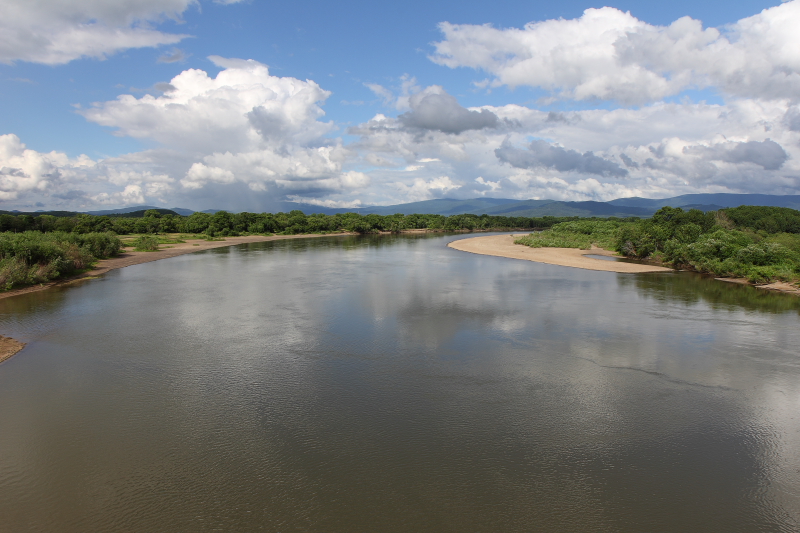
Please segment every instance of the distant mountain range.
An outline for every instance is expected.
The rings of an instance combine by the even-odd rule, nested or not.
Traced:
[[[134,206],[112,210],[90,211],[87,214],[103,216],[104,215],[127,214],[139,211],[143,211],[155,209],[162,210],[166,209],[180,215],[187,216],[195,212],[195,211],[188,209],[176,207],[170,208],[163,208],[152,206]],[[211,213],[218,211],[216,210],[207,210]]]
[[[604,202],[591,201],[571,202],[548,200],[520,200],[492,198],[481,198],[469,200],[441,199],[389,206],[361,208],[354,211],[364,214],[374,213],[379,214],[410,213],[452,215],[466,213],[511,216],[540,217],[545,216],[627,217],[631,216],[648,217],[662,207],[668,206],[707,211],[743,205],[754,205],[787,207],[800,210],[800,195],[721,194],[692,194],[663,199],[625,198]]]
[[[438,199],[387,206],[378,206],[350,209],[321,207],[289,202],[279,203],[280,211],[300,210],[307,214],[317,213],[332,214],[350,212],[385,215],[396,214],[434,214],[449,215],[464,214],[536,217],[548,216],[617,217],[648,217],[662,207],[668,206],[707,211],[743,205],[752,205],[786,207],[800,210],[800,195],[731,194],[721,193],[717,194],[690,194],[664,199],[651,199],[635,197],[618,199],[607,202],[588,201],[572,202],[549,200],[523,200],[496,198],[479,198],[466,200],[452,199]],[[166,208],[139,205],[119,209],[88,212],[94,215],[111,215],[128,214],[141,216],[146,209],[168,210],[187,217],[193,210],[178,207]],[[32,214],[56,214],[60,216],[74,213],[40,211]],[[220,210],[210,209],[204,213],[214,213]],[[5,213],[22,214],[18,210]]]
[[[409,214],[413,213],[450,215],[467,213],[509,216],[540,217],[544,216],[621,217],[637,216],[648,217],[664,206],[680,207],[686,209],[697,209],[708,211],[743,205],[753,205],[787,207],[800,210],[800,195],[720,194],[691,194],[662,199],[633,198],[623,198],[606,202],[589,201],[571,202],[548,200],[520,200],[493,198],[480,198],[469,200],[441,199],[387,206],[361,208],[353,211],[363,214],[375,213],[384,215],[398,213]]]

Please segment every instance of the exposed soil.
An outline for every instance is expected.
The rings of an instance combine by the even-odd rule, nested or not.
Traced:
[[[789,283],[781,281],[765,284],[754,284],[744,278],[714,278],[717,280],[725,282],[746,285],[751,285],[761,289],[785,293],[800,296],[800,288]]]
[[[0,335],[0,363],[10,358],[22,349],[26,344],[14,339]]]

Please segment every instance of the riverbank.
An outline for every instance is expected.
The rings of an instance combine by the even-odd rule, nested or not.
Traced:
[[[130,266],[159,260],[204,250],[248,243],[303,238],[315,238],[350,234],[344,234],[319,234],[277,235],[269,236],[257,235],[238,237],[228,237],[221,240],[209,241],[202,239],[187,239],[185,243],[179,243],[166,245],[157,251],[147,252],[137,252],[129,249],[112,258],[99,260],[93,268],[76,276],[47,283],[8,291],[0,293],[0,300],[22,294],[46,290],[57,285],[63,285],[86,279],[94,278],[113,270]],[[0,335],[0,363],[12,357],[24,347],[25,343]]]
[[[555,265],[592,270],[625,273],[664,272],[669,272],[673,269],[659,266],[629,263],[591,258],[586,255],[596,255],[615,256],[613,252],[594,247],[590,250],[582,250],[574,248],[532,248],[527,246],[514,244],[514,240],[518,235],[495,235],[470,238],[458,240],[449,243],[448,247],[461,251],[477,254],[519,259]]]
[[[228,237],[221,240],[187,239],[185,243],[167,244],[157,251],[145,252],[138,252],[128,248],[117,256],[112,258],[99,260],[92,269],[75,276],[46,283],[7,291],[0,294],[0,299],[12,297],[17,295],[45,290],[51,287],[75,282],[84,279],[97,277],[112,270],[168,258],[208,249],[231,246],[240,244],[302,238],[311,238],[326,237],[350,234],[300,234],[298,235],[274,235],[270,236],[256,235],[237,237]]]
[[[483,255],[488,255],[526,260],[561,266],[622,273],[639,273],[673,271],[672,269],[655,265],[651,265],[602,260],[585,256],[590,255],[618,256],[614,252],[594,247],[590,251],[571,248],[533,248],[523,245],[514,244],[515,235],[500,235],[469,238],[455,241],[448,244],[449,247],[461,251]],[[789,283],[780,281],[767,284],[754,284],[743,278],[714,278],[719,281],[752,286],[762,289],[800,296],[800,288]]]

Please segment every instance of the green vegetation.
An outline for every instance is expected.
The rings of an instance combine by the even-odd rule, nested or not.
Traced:
[[[594,244],[630,257],[721,276],[744,277],[754,282],[778,280],[795,281],[800,277],[800,211],[786,208],[743,206],[714,212],[664,207],[650,219],[629,218],[587,219],[548,216],[536,218],[477,215],[361,215],[356,213],[306,215],[298,210],[287,213],[196,213],[185,217],[166,210],[149,210],[125,216],[99,216],[67,213],[63,216],[0,214],[0,289],[43,282],[80,271],[97,259],[116,255],[123,245],[134,246],[136,250],[157,250],[159,245],[177,243],[189,238],[216,240],[229,236],[256,234],[358,233],[364,234],[410,230],[460,231],[529,229],[541,231],[515,241],[533,247],[567,247],[587,249]]]
[[[307,215],[298,210],[287,213],[240,213],[234,214],[222,211],[212,214],[198,212],[186,217],[154,210],[148,210],[131,217],[118,215],[108,216],[80,215],[59,217],[48,215],[41,216],[0,214],[0,231],[37,231],[46,232],[61,231],[80,234],[92,232],[112,232],[119,235],[179,233],[193,235],[202,234],[208,237],[222,237],[252,234],[291,234],[351,232],[364,234],[420,229],[449,231],[503,229],[542,229],[552,227],[555,223],[579,219],[575,217],[549,217],[534,218],[479,215],[455,215],[447,217],[440,215],[362,215],[355,213],[329,215],[317,214]]]
[[[15,287],[45,282],[86,269],[99,258],[109,257],[118,253],[121,248],[121,241],[115,235],[108,233],[97,233],[77,234],[61,232],[44,233],[37,231],[27,231],[22,233],[0,232],[0,289],[7,290]]]
[[[560,223],[554,226],[549,230],[516,239],[514,243],[535,247],[552,247],[590,249],[593,243],[602,248],[613,249],[620,227],[639,219],[615,219],[601,220],[595,219],[589,220],[588,219]]]
[[[587,249],[593,244],[615,250],[624,256],[661,263],[676,268],[687,269],[722,277],[739,277],[757,283],[781,280],[795,283],[800,277],[800,212],[789,208],[743,206],[714,212],[663,207],[649,219],[634,219],[599,221],[585,220],[557,224],[547,231],[519,239],[515,242],[532,246],[557,246]]]
[[[159,248],[159,240],[157,237],[150,235],[142,235],[132,242],[135,251],[157,251]]]
[[[168,210],[155,209],[120,215],[99,216],[66,212],[37,215],[0,213],[0,290],[44,282],[76,273],[87,268],[98,259],[116,255],[123,246],[133,246],[136,251],[155,251],[160,245],[184,242],[188,238],[200,238],[208,240],[222,240],[226,237],[253,234],[359,233],[364,234],[420,229],[448,231],[502,229],[543,229],[578,217],[548,217],[536,218],[464,215],[446,217],[439,215],[362,215],[355,213],[331,215],[306,215],[298,210],[287,213],[242,213],[234,214],[223,211],[214,214],[198,213],[185,217]]]

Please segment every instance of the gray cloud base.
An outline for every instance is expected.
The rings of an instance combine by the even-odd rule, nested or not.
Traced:
[[[528,169],[539,167],[551,168],[561,172],[575,172],[607,176],[624,177],[628,175],[628,171],[622,168],[616,163],[597,156],[589,151],[583,153],[550,144],[542,140],[533,140],[526,151],[519,149],[506,142],[499,148],[495,150],[495,155],[500,161],[505,162],[516,168]]]
[[[762,141],[732,142],[710,147],[695,147],[684,149],[686,153],[699,155],[707,159],[727,162],[735,164],[744,163],[750,163],[758,165],[767,170],[776,170],[782,167],[788,158],[788,154],[779,144],[769,139]]]
[[[499,123],[498,117],[489,110],[471,111],[461,106],[454,97],[446,93],[439,94],[429,93],[417,93],[410,98],[411,111],[400,115],[398,119],[405,127],[440,131],[445,133],[458,134],[468,130],[479,130],[487,128],[496,128]]]

